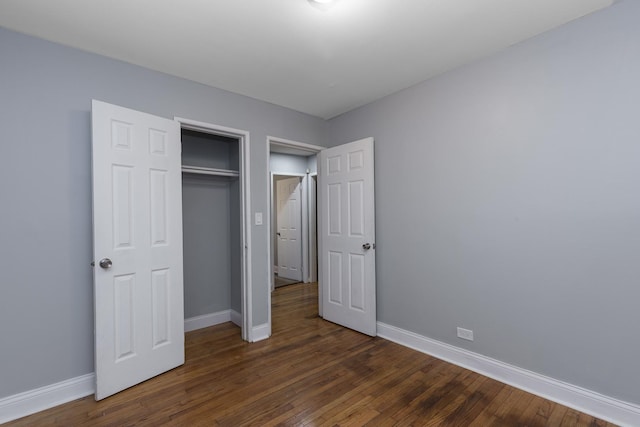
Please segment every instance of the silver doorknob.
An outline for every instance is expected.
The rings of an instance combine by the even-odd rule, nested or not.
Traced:
[[[371,249],[371,245],[370,243],[366,243],[362,245],[362,248],[365,250],[367,250]]]
[[[104,269],[109,269],[113,265],[112,261],[108,258],[104,258],[99,261],[99,266]]]

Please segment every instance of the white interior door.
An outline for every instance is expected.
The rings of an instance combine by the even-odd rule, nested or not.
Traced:
[[[183,301],[181,162],[180,127],[177,122],[93,100],[92,109],[93,161],[93,201],[95,340],[96,398],[99,400],[184,363],[184,324]]]
[[[319,277],[321,292],[322,315],[325,319],[372,336],[376,336],[375,236],[374,169],[373,137],[323,150],[319,154],[318,167],[319,207],[318,219],[319,263]]]
[[[302,281],[302,244],[301,240],[302,218],[301,191],[301,180],[298,176],[277,181],[277,211],[278,273],[279,277],[294,280]]]

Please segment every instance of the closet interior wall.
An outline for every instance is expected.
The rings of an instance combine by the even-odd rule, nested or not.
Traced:
[[[239,140],[232,138],[182,129],[182,158],[183,230],[185,313],[185,319],[231,310],[241,313],[241,261],[240,184],[237,176],[225,176],[185,172],[185,166],[217,171],[223,170],[237,172],[239,168]]]

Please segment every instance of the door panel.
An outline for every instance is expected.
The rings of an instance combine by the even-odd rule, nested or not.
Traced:
[[[133,274],[114,276],[114,317],[115,329],[114,333],[115,349],[115,358],[116,362],[120,362],[125,358],[135,354],[135,346],[134,342],[135,332],[133,326],[133,321],[134,317],[133,308],[135,284],[135,275]]]
[[[278,244],[278,276],[284,278],[294,280],[302,281],[302,244],[301,240],[302,218],[301,191],[301,180],[298,176],[277,181],[277,222]]]
[[[319,277],[321,292],[322,315],[325,319],[370,335],[376,335],[375,241],[373,138],[358,141],[320,151],[318,164],[319,212],[318,224],[319,260]]]
[[[153,347],[156,348],[161,345],[170,343],[170,318],[171,308],[170,310],[171,296],[170,291],[171,287],[169,269],[152,270],[152,298],[153,332]]]
[[[338,252],[328,251],[328,264],[327,268],[328,272],[327,276],[328,292],[328,296],[329,302],[341,305],[343,301],[342,282],[343,273],[342,262],[342,253]]]
[[[167,193],[168,189],[167,184],[167,171],[150,170],[150,187],[151,209],[150,213],[151,221],[151,238],[152,246],[164,245],[168,244],[167,238],[168,236],[168,230],[167,217],[168,219]]]
[[[182,219],[180,126],[176,122],[94,100],[92,107],[93,161],[93,202],[95,327],[96,399],[101,399],[150,378],[184,363],[184,331],[182,255]],[[99,259],[111,259],[112,265],[101,267]]]

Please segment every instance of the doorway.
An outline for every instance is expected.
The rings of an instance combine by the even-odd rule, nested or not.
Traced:
[[[183,266],[185,332],[210,326],[230,320],[241,328],[241,281],[240,190],[239,139],[217,134],[181,129],[182,156]]]
[[[267,137],[268,167],[271,168],[271,159],[279,153],[301,156],[317,154],[315,165],[318,170],[317,205],[321,209],[314,209],[318,214],[317,226],[318,250],[323,255],[318,257],[318,314],[322,318],[372,336],[376,336],[375,224],[374,157],[374,139],[371,137],[327,148]],[[271,326],[271,292],[268,297],[268,321]],[[273,288],[273,262],[270,262],[269,273]],[[303,250],[312,251],[308,243],[303,245]],[[269,236],[274,237],[272,228],[269,223]],[[274,248],[269,244],[269,260]],[[303,278],[311,270],[308,263]],[[273,185],[269,182],[269,192]],[[306,176],[311,174],[308,168]]]
[[[269,275],[272,292],[276,286],[276,278],[280,283],[289,284],[280,279],[280,254],[278,250],[278,238],[287,236],[278,235],[277,213],[278,209],[278,195],[277,182],[291,178],[300,180],[300,201],[301,221],[300,228],[301,234],[299,247],[301,260],[301,277],[299,281],[306,283],[317,282],[317,224],[316,201],[317,153],[321,151],[323,147],[272,137],[267,137],[267,168],[270,178],[269,182],[270,204],[268,225],[269,229],[268,234],[270,239],[269,250]],[[271,296],[269,292],[268,318],[271,324]]]
[[[208,242],[205,235],[198,235],[198,226],[218,218],[226,222],[227,230],[226,238],[228,251],[227,264],[221,263],[226,268],[223,282],[227,281],[233,284],[228,288],[218,286],[217,293],[229,298],[229,309],[222,311],[228,313],[229,320],[241,327],[242,340],[253,342],[251,305],[249,297],[251,293],[251,254],[249,248],[251,225],[249,211],[249,133],[245,131],[187,119],[174,117],[180,125],[183,138],[183,185],[186,180],[192,188],[183,196],[183,200],[189,198],[205,204],[208,197],[199,197],[204,192],[210,195],[216,194],[226,200],[227,210],[220,210],[219,204],[210,204],[211,218],[205,219],[200,214],[195,224],[184,224],[185,232],[197,237],[198,241],[191,249],[197,254],[199,245],[217,246],[212,251],[220,254],[220,241],[216,243]],[[209,283],[204,287],[196,282],[211,275],[199,273],[193,270],[193,300],[197,301],[203,290],[215,284]],[[184,145],[184,135],[188,136],[190,147]],[[204,263],[210,265],[214,262],[210,259]],[[187,299],[184,307],[189,309]],[[194,160],[203,163],[192,164]],[[188,290],[185,285],[185,298]]]
[[[302,222],[308,220],[302,216],[303,197],[302,192],[302,184],[304,175],[285,175],[275,174],[272,169],[273,185],[273,204],[271,208],[272,225],[274,245],[274,287],[285,286],[303,281],[303,274],[302,263],[303,259],[302,236]]]

